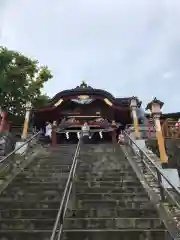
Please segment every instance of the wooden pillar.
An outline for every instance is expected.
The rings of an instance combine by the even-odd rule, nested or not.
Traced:
[[[6,112],[1,112],[1,116],[0,129],[0,133],[2,133],[6,131],[6,116],[7,116]]]

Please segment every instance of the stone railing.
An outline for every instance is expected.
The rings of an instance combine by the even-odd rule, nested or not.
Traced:
[[[180,127],[177,126],[177,122],[175,121],[169,120],[167,120],[163,122],[162,125],[162,131],[164,138],[172,138],[177,139],[179,138],[180,140]]]
[[[6,133],[1,133],[0,136],[0,157],[6,156],[8,154],[12,151],[14,150],[15,146],[15,140],[12,134],[8,132]]]
[[[180,176],[180,139],[170,138],[165,138],[165,145],[166,151],[168,158],[168,163],[169,167],[177,169]],[[149,149],[155,154],[159,157],[160,157],[159,151],[158,144],[156,139],[152,139],[150,138],[146,140],[146,144]]]

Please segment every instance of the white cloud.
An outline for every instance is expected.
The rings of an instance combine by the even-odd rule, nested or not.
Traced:
[[[0,41],[12,48],[22,51],[26,54],[36,57],[41,62],[49,65],[55,76],[53,80],[45,86],[45,90],[51,95],[63,89],[75,87],[81,80],[85,78],[89,84],[95,87],[106,89],[116,96],[125,96],[138,95],[146,104],[154,95],[165,102],[165,111],[178,111],[178,106],[175,101],[180,98],[178,84],[180,72],[179,68],[180,56],[180,36],[178,24],[180,19],[180,2],[177,0],[161,0],[157,1],[153,0],[83,0],[52,0],[51,2],[47,0],[39,0],[35,2],[30,0],[11,0],[6,11],[5,21],[3,28],[3,37]],[[172,90],[174,98],[168,96]]]

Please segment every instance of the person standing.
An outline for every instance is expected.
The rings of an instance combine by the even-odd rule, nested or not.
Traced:
[[[125,141],[123,132],[121,131],[118,137],[118,143],[120,144],[124,144]]]
[[[85,144],[89,142],[90,134],[90,127],[89,127],[87,122],[85,122],[81,129],[82,131],[82,135],[83,141]]]
[[[47,137],[49,143],[51,141],[52,135],[52,126],[50,122],[46,122],[45,133],[46,138]]]

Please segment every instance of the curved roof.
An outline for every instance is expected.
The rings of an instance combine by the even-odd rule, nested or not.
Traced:
[[[116,98],[110,93],[104,90],[100,89],[96,89],[89,86],[84,82],[81,85],[76,87],[77,88],[62,91],[56,94],[50,101],[48,105],[51,106],[55,104],[59,99],[64,98],[65,98],[82,95],[97,96],[99,96],[103,98],[107,98],[110,101],[116,105],[127,106],[129,106],[131,97],[123,98]],[[141,105],[140,103],[139,105]]]
[[[96,95],[103,96],[101,97],[107,98],[111,101],[115,101],[115,99],[113,95],[106,91],[105,90],[92,88],[91,86],[87,86],[87,84],[83,83],[81,85],[76,87],[77,88],[62,91],[58,93],[51,99],[50,103],[53,103],[57,101],[61,98],[65,98],[69,96],[86,95],[92,95],[90,96]]]

